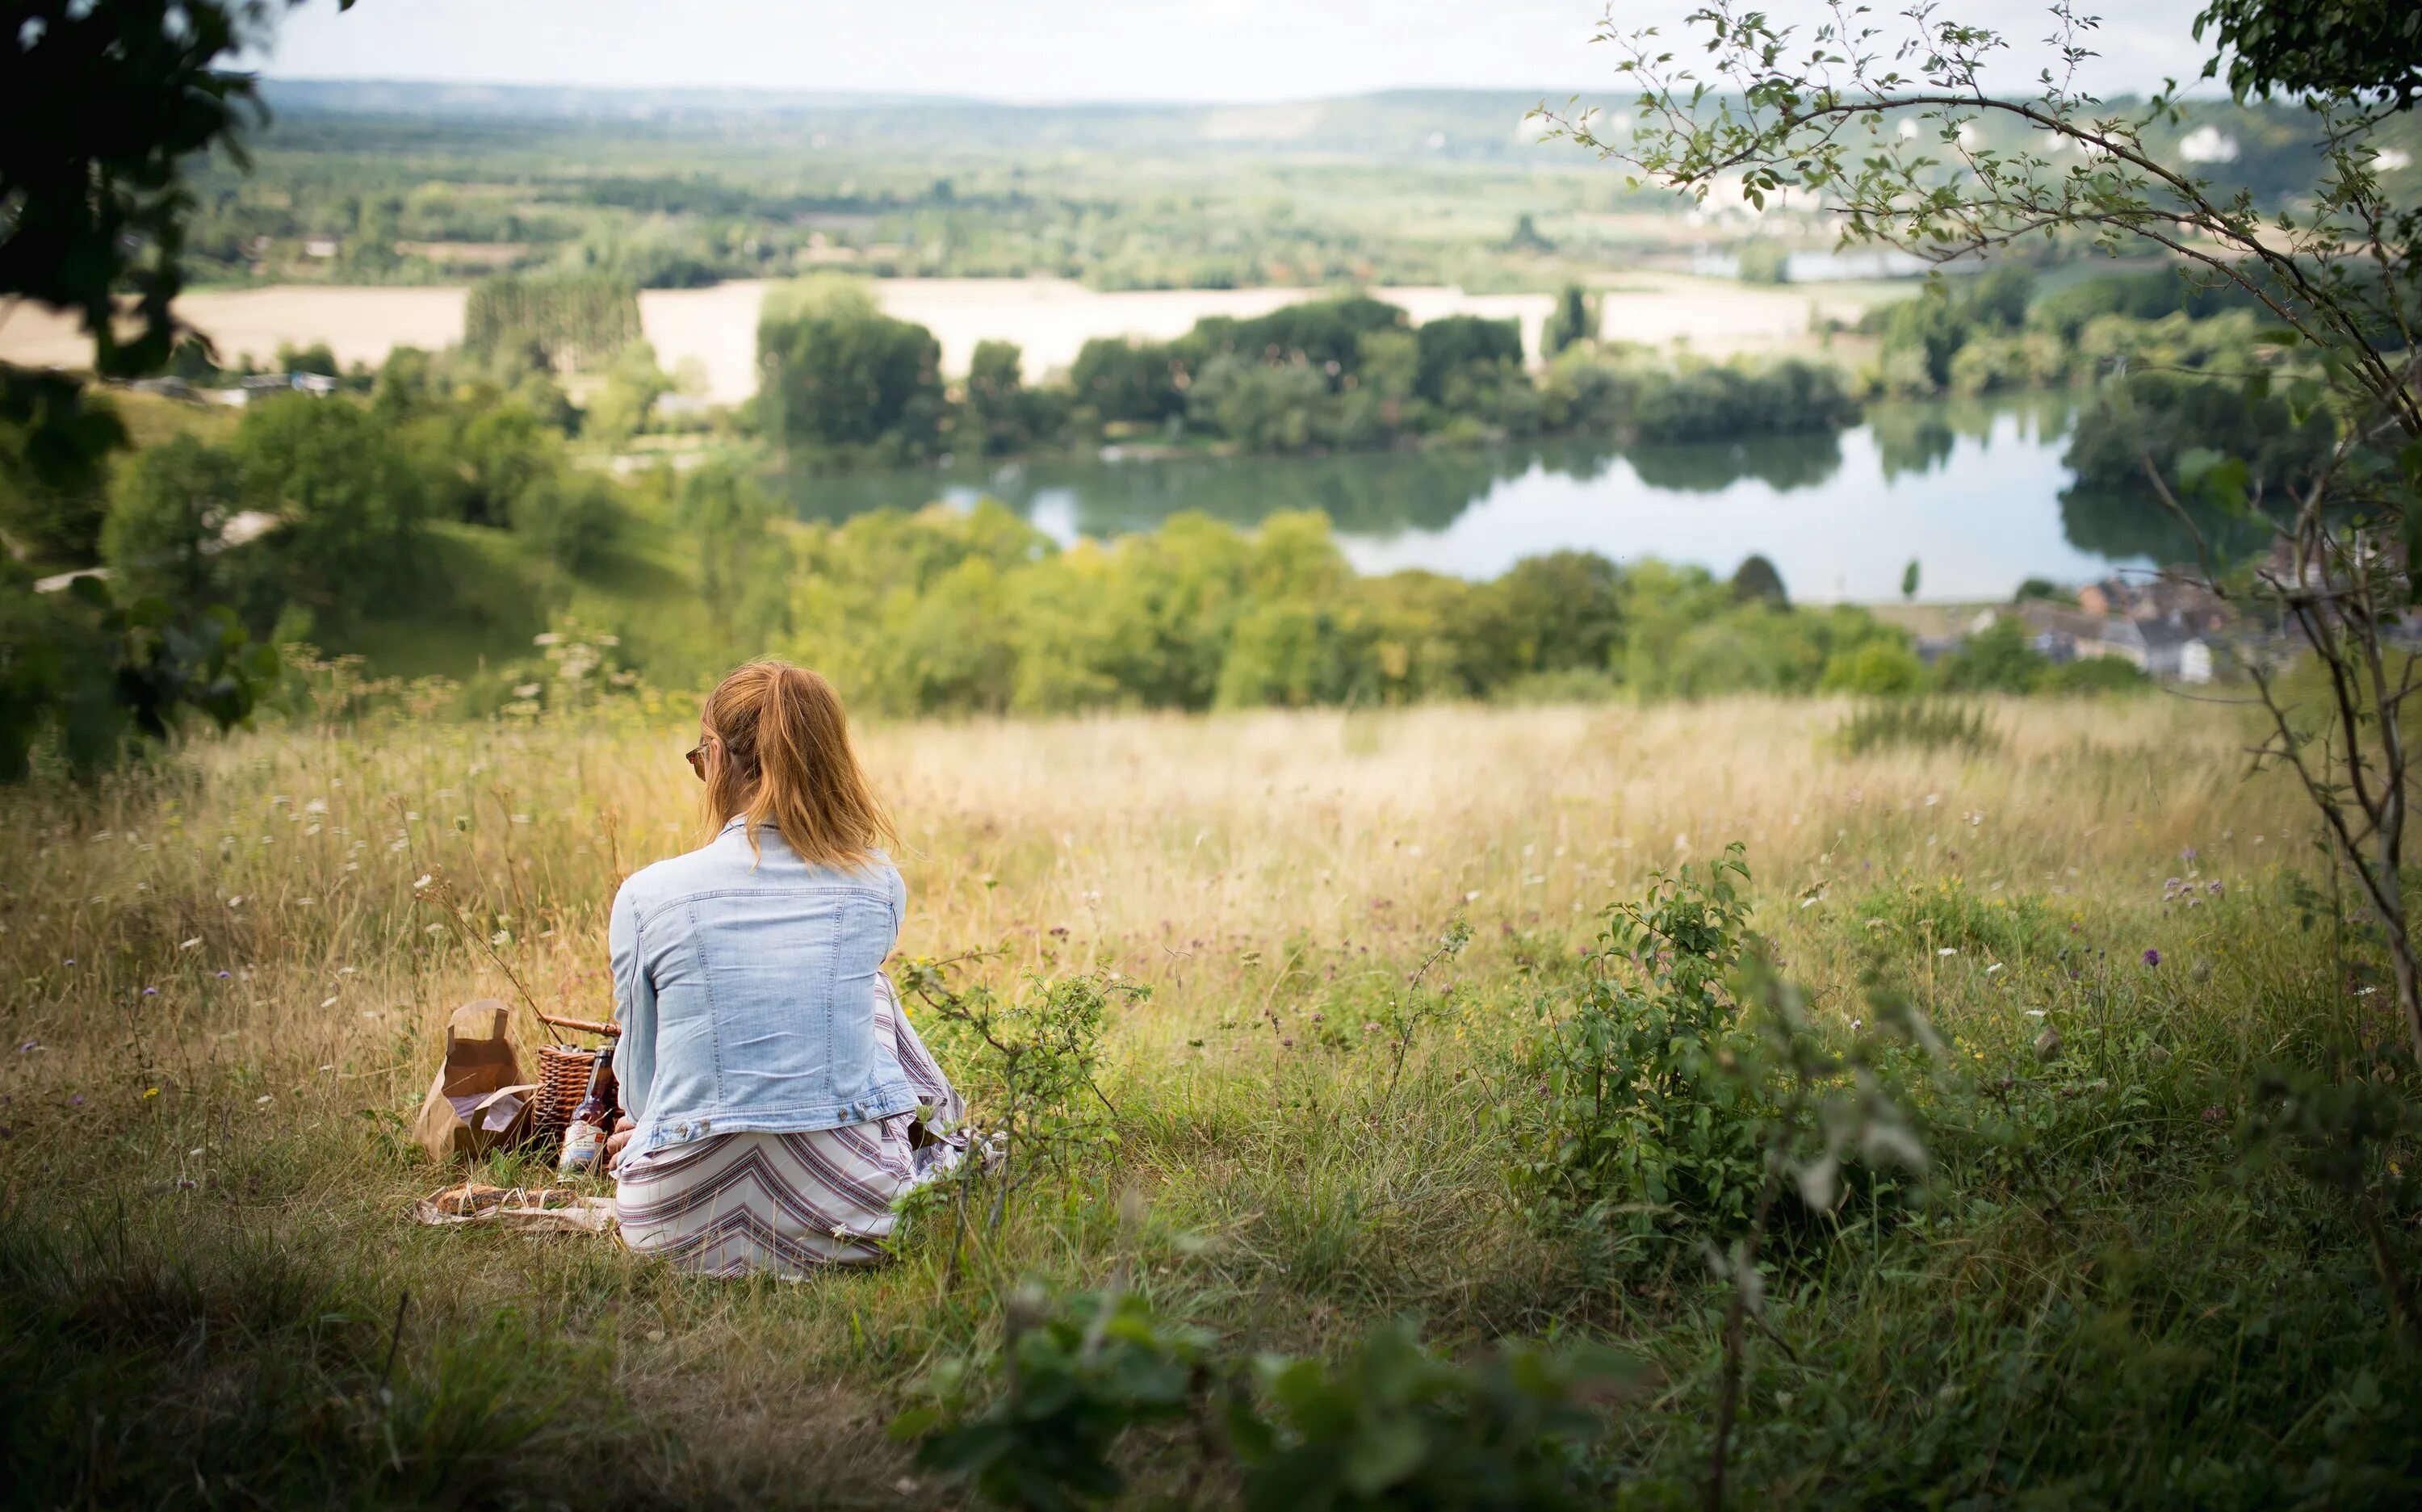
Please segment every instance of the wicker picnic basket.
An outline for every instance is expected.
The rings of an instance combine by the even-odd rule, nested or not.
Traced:
[[[572,1114],[586,1093],[596,1057],[607,1051],[561,1044],[542,1046],[539,1050],[539,1089],[533,1112],[533,1131],[538,1137],[550,1140],[559,1138],[569,1125]]]

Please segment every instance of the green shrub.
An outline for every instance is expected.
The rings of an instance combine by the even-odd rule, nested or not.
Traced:
[[[1836,740],[1850,756],[1895,748],[1911,748],[1929,751],[1954,748],[1974,753],[1996,748],[2001,741],[1983,710],[1952,702],[1920,699],[1887,699],[1855,707],[1837,729]]]
[[[1647,1236],[1671,1227],[1725,1229],[1745,1221],[1761,1181],[1760,1104],[1736,1070],[1754,1047],[1726,981],[1739,964],[1747,931],[1746,865],[1738,843],[1706,867],[1655,874],[1646,896],[1612,906],[1591,956],[1588,981],[1570,1003],[1542,1000],[1544,1112],[1525,1175],[1547,1214],[1600,1233]]]
[[[2051,694],[2140,693],[2154,685],[2151,677],[2142,669],[2116,655],[2082,658],[2047,667],[2036,679],[2033,691]]]
[[[1425,1349],[1408,1322],[1383,1323],[1340,1365],[1265,1355],[1250,1363],[1218,1360],[1208,1332],[1157,1322],[1140,1297],[1077,1293],[1057,1302],[1031,1289],[1013,1300],[1008,1345],[985,1370],[962,1358],[946,1361],[929,1383],[930,1401],[894,1419],[892,1436],[920,1441],[920,1463],[970,1482],[984,1499],[1007,1506],[1059,1512],[1119,1497],[1129,1480],[1113,1457],[1130,1430],[1188,1421],[1198,1460],[1242,1473],[1243,1504],[1259,1512],[1304,1509],[1563,1509],[1595,1505],[1581,1450],[1600,1425],[1582,1401],[1585,1388],[1628,1379],[1635,1368],[1608,1350],[1513,1344],[1470,1365],[1451,1362]]]
[[[1874,698],[1887,698],[1914,693],[1923,685],[1927,669],[1906,643],[1877,638],[1833,655],[1828,662],[1819,686],[1825,692],[1846,692]]]

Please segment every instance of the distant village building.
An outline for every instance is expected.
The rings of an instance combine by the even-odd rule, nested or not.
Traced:
[[[260,399],[286,392],[300,392],[319,397],[333,395],[338,391],[338,380],[330,375],[309,372],[245,375],[235,386],[206,391],[200,396],[210,402],[241,408]]]
[[[2105,656],[2121,659],[2160,680],[2202,684],[2213,679],[2218,625],[2201,614],[2178,606],[2168,613],[2124,611],[2150,606],[2131,602],[2132,585],[2098,584],[2080,591],[2078,607],[2033,598],[2010,609],[1989,609],[1980,614],[1971,632],[1983,630],[2005,614],[2014,614],[2027,629],[2030,648],[2057,664]]]
[[[341,245],[338,239],[327,237],[315,237],[305,240],[303,249],[307,256],[317,259],[335,259],[338,254]]]

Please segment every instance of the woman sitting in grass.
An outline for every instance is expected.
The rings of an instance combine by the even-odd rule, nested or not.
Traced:
[[[875,1260],[895,1221],[894,1201],[959,1160],[961,1102],[913,1030],[883,969],[901,929],[905,887],[879,845],[896,837],[852,749],[842,705],[818,674],[768,659],[734,670],[707,697],[690,764],[705,784],[706,844],[631,875],[614,901],[608,936],[621,1028],[614,1063],[627,1113],[611,1139],[622,1236],[631,1247],[700,1273],[801,1275],[819,1265]]]

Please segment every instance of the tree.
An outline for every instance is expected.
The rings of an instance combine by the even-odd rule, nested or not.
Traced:
[[[969,421],[983,455],[997,455],[1017,451],[1033,440],[1030,397],[1021,381],[1022,352],[1014,342],[988,339],[979,342],[972,353],[965,402]]]
[[[1168,344],[1096,337],[1084,342],[1069,370],[1077,403],[1091,406],[1104,421],[1158,422],[1184,412],[1187,369]]]
[[[1580,284],[1565,285],[1543,327],[1542,336],[1543,355],[1551,357],[1580,343],[1595,339],[1598,333],[1600,314],[1598,303],[1589,296]]]
[[[1741,561],[1731,580],[1732,594],[1737,601],[1764,601],[1786,607],[1789,602],[1784,580],[1772,562],[1761,554],[1754,553]]]
[[[274,398],[248,409],[231,446],[243,470],[248,506],[278,516],[282,524],[266,540],[289,594],[317,607],[367,617],[411,579],[424,497],[421,480],[388,433],[366,411],[349,402],[296,395]]]
[[[507,355],[525,365],[557,369],[582,369],[603,361],[641,339],[637,286],[630,278],[606,271],[587,271],[531,277],[499,274],[474,286],[465,306],[464,347],[481,359]]]
[[[244,166],[243,129],[259,105],[252,77],[217,65],[256,39],[276,8],[268,0],[19,0],[0,24],[0,95],[16,125],[0,132],[0,300],[24,299],[74,313],[93,344],[95,371],[121,377],[158,370],[187,337],[173,313],[193,199],[183,181],[187,165],[214,149]],[[127,731],[163,737],[192,708],[224,727],[245,717],[275,665],[272,649],[247,644],[232,615],[217,610],[190,624],[168,623],[151,604],[118,606],[88,577],[70,603],[8,591],[9,611],[0,615],[0,780],[24,777],[34,742],[56,728],[72,768],[86,772],[122,749]],[[127,440],[122,426],[71,381],[0,365],[0,494],[71,528],[55,532],[54,546],[90,558],[100,519],[98,480],[103,457]],[[10,510],[11,533],[24,528],[26,513]]]
[[[2268,354],[2237,379],[2250,400],[2281,388],[2297,411],[2325,416],[2335,444],[2311,481],[2257,488],[2234,442],[2178,458],[2174,480],[2145,457],[2146,485],[2200,543],[2194,571],[2218,592],[2298,633],[2320,672],[2318,718],[2258,660],[2245,668],[2272,721],[2264,759],[2286,766],[2301,783],[2385,940],[2411,1052],[2422,1061],[2422,977],[2404,869],[2414,758],[2401,717],[2422,670],[2397,637],[2422,579],[2407,569],[2422,539],[2422,348],[2409,339],[2422,311],[2422,205],[2394,199],[2380,172],[2379,128],[2416,98],[2415,9],[2385,0],[2215,0],[2197,21],[2219,43],[2210,70],[2247,94],[2285,88],[2304,105],[2325,169],[2306,199],[2266,213],[2247,190],[2225,191],[2147,146],[2147,133],[2182,118],[2174,85],[2140,103],[2108,107],[2073,83],[2096,24],[2062,1],[2051,7],[2057,60],[2032,95],[1995,95],[1983,83],[2001,36],[1919,7],[1890,24],[1845,5],[1805,37],[1730,0],[1714,0],[1691,19],[1706,34],[1705,49],[1676,49],[1652,31],[1605,33],[1641,87],[1631,139],[1601,140],[1588,119],[1552,119],[1563,134],[1702,202],[1722,183],[1757,207],[1786,189],[1828,200],[1850,240],[1879,241],[1940,262],[1982,256],[2036,237],[2167,256],[2202,286],[2230,286],[2262,307],[2279,330]],[[2261,527],[2270,546],[2254,561],[2224,556],[2194,528],[2187,499]]]
[[[251,639],[231,610],[219,606],[182,622],[157,598],[121,606],[100,579],[85,575],[58,593],[36,593],[15,582],[0,589],[0,781],[21,781],[30,774],[36,747],[55,731],[59,753],[71,775],[87,779],[118,761],[134,739],[165,740],[198,715],[222,732],[248,719],[260,701],[275,686],[279,665],[275,647]]]
[[[125,443],[125,431],[114,408],[70,376],[55,373],[27,373],[0,366],[0,528],[15,553],[35,561],[76,565],[92,561],[104,512],[103,462],[110,450]]]
[[[244,129],[261,113],[253,76],[221,68],[218,60],[259,39],[275,8],[264,0],[20,0],[0,26],[0,95],[20,125],[0,133],[0,294],[73,312],[94,346],[94,370],[104,376],[135,376],[163,368],[185,332],[171,308],[182,284],[181,252],[194,202],[183,179],[189,163],[216,149],[244,166]],[[59,400],[55,381],[0,364],[0,473],[23,474],[54,495],[76,494],[104,452],[124,444],[123,430],[93,422],[94,408]]]
[[[792,563],[787,544],[773,533],[777,502],[747,474],[730,464],[716,461],[682,476],[675,497],[675,517],[697,546],[700,591],[716,637],[740,654],[766,649],[777,631],[789,629],[787,594]]]
[[[192,616],[234,595],[213,560],[225,550],[224,532],[242,508],[244,469],[232,455],[189,435],[180,435],[138,452],[118,471],[102,540],[102,554],[120,582],[137,597],[158,597],[180,614]]]
[[[1518,560],[1512,569],[1482,591],[1483,611],[1497,646],[1492,666],[1474,681],[1482,688],[1532,671],[1606,671],[1623,638],[1621,575],[1613,562],[1594,552],[1565,550]]]
[[[938,438],[943,408],[938,343],[925,327],[874,312],[835,308],[811,308],[797,315],[766,314],[759,326],[760,361],[765,376],[761,398],[769,436],[785,449],[882,447],[908,459],[926,455]]]
[[[1436,403],[1444,401],[1450,381],[1476,372],[1491,382],[1506,369],[1518,369],[1523,356],[1519,326],[1515,321],[1461,315],[1439,317],[1416,328],[1416,371],[1413,392]]]
[[[2218,77],[2225,58],[2230,89],[2239,97],[2269,97],[2273,93],[2386,101],[2398,110],[2410,110],[2422,95],[2422,11],[2406,0],[2215,0],[2196,18],[2193,34],[2200,40],[2209,28],[2220,52],[2204,69],[2204,77]]]
[[[218,66],[219,59],[260,39],[274,8],[260,0],[18,0],[0,30],[0,94],[20,124],[0,135],[0,292],[76,313],[95,346],[95,370],[104,375],[135,375],[165,365],[181,330],[170,307],[182,284],[180,258],[192,201],[183,182],[186,165],[212,149],[230,152],[241,166],[246,117],[260,114],[254,78]]]

